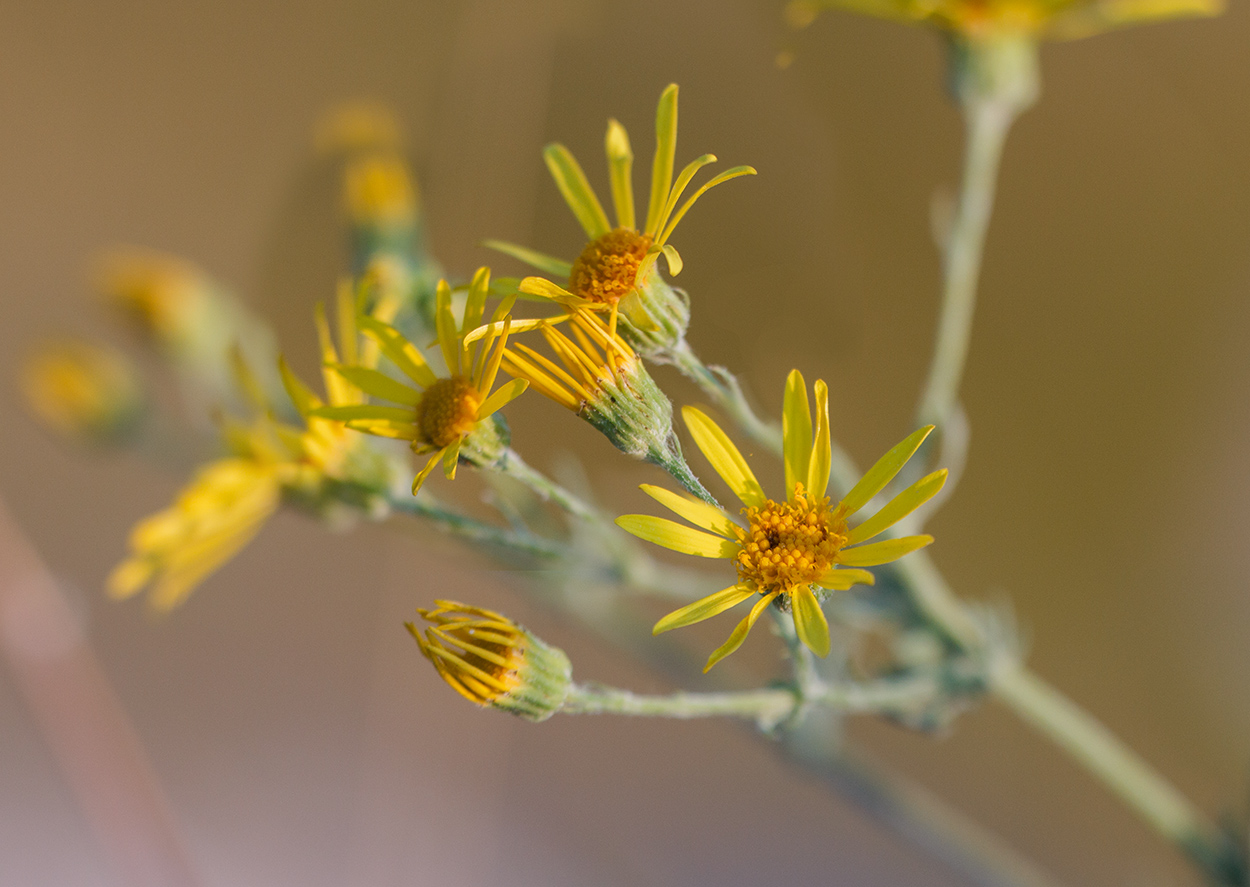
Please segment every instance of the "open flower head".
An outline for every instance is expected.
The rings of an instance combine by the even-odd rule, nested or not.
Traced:
[[[826,385],[821,380],[815,383],[816,417],[814,426],[803,376],[795,369],[787,379],[783,418],[785,479],[785,498],[768,499],[737,447],[717,424],[696,408],[684,407],[683,416],[695,443],[742,503],[741,522],[723,510],[648,484],[641,489],[695,527],[651,515],[624,515],[616,521],[622,528],[643,539],[686,554],[730,560],[737,572],[737,581],[729,587],[666,615],[654,626],[655,633],[697,623],[753,598],[755,603],[724,644],[710,655],[705,671],[737,649],[769,603],[792,614],[798,638],[815,654],[826,657],[830,649],[828,625],[819,603],[828,593],[874,582],[873,574],[864,568],[892,562],[934,541],[930,535],[914,535],[869,542],[935,495],[945,482],[947,471],[936,471],[901,492],[871,517],[852,527],[849,521],[892,480],[932,429],[931,425],[913,433],[885,454],[837,504],[826,495],[831,459]]]
[[[526,389],[528,382],[514,379],[492,392],[510,332],[510,299],[500,305],[481,340],[466,341],[466,332],[481,328],[490,281],[489,268],[480,268],[472,280],[459,324],[453,311],[451,288],[442,280],[437,291],[436,319],[438,342],[448,375],[438,376],[415,345],[389,324],[368,316],[359,320],[363,331],[411,384],[400,382],[370,366],[361,365],[350,359],[329,364],[341,383],[351,385],[363,393],[399,406],[367,404],[334,405],[314,410],[312,414],[345,423],[348,428],[375,435],[408,440],[414,452],[430,456],[412,483],[414,495],[437,464],[442,463],[447,478],[454,478],[460,458],[482,467],[496,463],[506,452],[507,440],[494,414]]]
[[[798,26],[808,24],[822,8],[838,8],[914,24],[928,25],[973,40],[1015,35],[1028,35],[1039,38],[1068,39],[1084,37],[1122,26],[1181,17],[1217,15],[1224,10],[1223,0],[792,0],[787,10],[787,17]]]
[[[111,573],[107,585],[111,597],[127,598],[150,586],[150,605],[162,612],[180,604],[202,581],[252,540],[284,498],[320,514],[339,513],[344,505],[368,509],[377,509],[395,471],[387,455],[368,445],[368,438],[339,422],[312,414],[324,402],[281,361],[280,372],[290,397],[304,422],[298,426],[277,419],[260,383],[236,348],[230,356],[236,385],[256,415],[249,421],[220,416],[220,430],[230,455],[202,467],[170,507],[138,523],[130,535],[130,555]],[[336,363],[340,352],[370,360],[368,343],[361,343],[354,324],[355,310],[350,287],[344,286],[339,295],[340,340],[336,349],[323,308],[319,305],[315,317],[325,362]],[[325,371],[328,403],[341,407],[360,402],[362,394],[336,374]]]
[[[613,226],[578,162],[563,144],[553,144],[544,149],[544,159],[558,188],[589,239],[572,263],[514,244],[492,241],[487,244],[539,269],[565,285],[540,277],[526,277],[519,286],[523,293],[552,300],[570,308],[580,307],[609,313],[608,328],[615,334],[620,314],[625,317],[624,335],[645,357],[672,347],[683,338],[690,317],[685,295],[675,292],[657,271],[656,260],[663,253],[671,275],[678,275],[683,262],[670,240],[676,226],[700,196],[713,187],[738,176],[756,174],[750,166],[739,166],[723,171],[700,186],[682,203],[682,198],[696,173],[717,158],[707,153],[688,164],[674,179],[678,107],[678,86],[672,83],[661,93],[656,116],[656,145],[646,217],[640,221],[636,215],[632,179],[633,154],[625,128],[615,120],[609,120],[605,143],[612,200],[617,221]]]
[[[533,721],[545,720],[561,708],[571,686],[571,664],[563,651],[546,644],[518,624],[494,611],[445,600],[436,600],[434,609],[417,611],[429,624],[423,634],[414,623],[405,623],[422,652],[449,685],[468,700],[478,705],[499,708]]]
[[[55,431],[65,436],[95,441],[115,441],[125,436],[134,429],[145,405],[144,395],[134,368],[124,355],[113,348],[77,340],[68,340],[45,345],[29,357],[22,369],[21,384],[27,402],[32,412]]]

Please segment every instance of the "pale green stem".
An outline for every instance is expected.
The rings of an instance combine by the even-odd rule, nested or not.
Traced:
[[[545,501],[550,501],[571,515],[590,522],[600,524],[608,522],[608,518],[599,510],[525,462],[517,452],[509,448],[496,469],[501,473],[513,478],[528,488]]]
[[[398,495],[388,498],[388,503],[393,510],[427,519],[444,531],[466,540],[543,558],[560,558],[565,556],[565,546],[556,541],[546,539],[530,533],[509,528],[495,526],[430,503],[421,498]]]
[[[782,439],[781,429],[778,424],[764,420],[757,416],[748,402],[736,378],[722,367],[708,367],[693,351],[684,339],[666,353],[666,357],[686,376],[697,384],[703,392],[725,411],[744,432],[776,454],[781,455]]]
[[[943,425],[956,403],[968,351],[984,243],[993,205],[998,169],[1006,137],[1015,118],[1036,98],[1036,71],[1019,62],[1021,57],[1034,64],[1035,46],[1004,46],[965,47],[955,51],[956,86],[965,116],[966,136],[963,175],[954,218],[943,245],[943,294],[932,361],[917,416],[919,424]],[[1032,88],[1021,88],[1020,77],[1034,77]],[[1004,58],[1015,62],[1015,66],[1000,64]]]

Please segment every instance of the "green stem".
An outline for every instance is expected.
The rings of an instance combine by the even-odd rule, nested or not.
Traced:
[[[795,707],[797,699],[792,690],[770,689],[738,692],[678,693],[666,695],[639,695],[626,690],[588,685],[575,685],[560,712],[572,714],[611,714],[676,718],[683,719],[722,716],[748,718],[768,729],[787,716]]]
[[[943,244],[943,294],[932,361],[917,416],[919,424],[943,425],[956,403],[968,351],[984,243],[993,205],[997,176],[1004,143],[1013,121],[1036,99],[1036,47],[1029,38],[953,46],[953,78],[965,117],[966,137],[963,174],[955,216]]]
[[[1008,666],[995,671],[990,688],[997,699],[1079,761],[1160,834],[1174,843],[1210,874],[1215,883],[1240,886],[1246,884],[1246,869],[1212,824],[1186,798],[1139,755],[1091,715],[1033,673],[1020,666]]]
[[[502,473],[513,478],[528,488],[545,501],[550,501],[571,515],[590,522],[601,524],[610,521],[602,512],[524,461],[516,451],[509,448],[496,468]]]
[[[679,343],[667,352],[665,356],[684,375],[696,383],[704,393],[716,403],[746,434],[778,456],[782,454],[782,432],[778,424],[764,420],[757,416],[748,402],[736,378],[722,367],[707,367],[683,338]]]
[[[430,503],[423,498],[398,496],[388,497],[388,503],[393,510],[429,520],[448,533],[467,540],[542,558],[559,558],[564,556],[565,550],[561,544],[526,532],[495,526]]]

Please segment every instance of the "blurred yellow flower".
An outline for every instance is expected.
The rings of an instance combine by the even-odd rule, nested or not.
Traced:
[[[108,591],[114,598],[127,598],[151,584],[150,604],[161,612],[181,604],[199,583],[253,539],[284,497],[302,506],[322,512],[344,505],[373,509],[389,486],[393,469],[386,455],[367,445],[366,437],[314,412],[324,404],[281,360],[280,370],[285,388],[304,423],[302,427],[277,420],[260,384],[237,349],[231,354],[237,387],[257,413],[250,423],[222,416],[220,430],[231,455],[202,467],[172,506],[138,523],[129,537],[130,556],[109,575]],[[315,317],[324,363],[335,366],[342,356],[366,362],[376,359],[376,349],[362,348],[355,324],[355,303],[349,286],[338,294],[339,345],[336,349],[323,308],[318,306]],[[361,392],[329,369],[323,371],[329,404],[340,408],[363,401]]]
[[[682,410],[686,424],[700,450],[741,501],[745,527],[721,509],[659,487],[643,485],[642,490],[697,528],[649,515],[623,515],[615,523],[635,536],[685,554],[732,560],[738,575],[736,584],[668,614],[653,627],[656,633],[700,622],[758,595],[759,599],[723,645],[710,655],[705,671],[738,648],[769,603],[792,613],[798,639],[817,655],[827,656],[830,649],[828,625],[819,603],[825,593],[875,581],[865,567],[889,563],[934,541],[930,535],[914,535],[864,544],[904,518],[942,489],[947,473],[945,469],[930,474],[897,495],[875,515],[852,529],[847,522],[891,481],[932,430],[932,425],[918,430],[887,452],[835,506],[826,495],[831,459],[827,389],[822,380],[815,383],[816,420],[814,429],[803,376],[795,369],[787,380],[783,417],[786,499],[768,499],[744,458],[725,432],[702,412],[689,406]]]
[[[675,326],[663,336],[662,345],[683,334],[690,315],[684,299],[676,295],[654,269],[659,254],[664,253],[671,275],[680,274],[683,261],[669,241],[676,226],[700,196],[716,185],[739,176],[756,174],[750,166],[736,166],[711,178],[678,206],[678,202],[698,170],[718,159],[707,153],[688,164],[674,180],[678,107],[678,86],[671,83],[660,96],[656,118],[656,147],[652,170],[650,197],[645,221],[640,230],[636,220],[632,178],[633,154],[625,128],[615,120],[609,120],[605,143],[616,226],[612,225],[578,162],[563,144],[551,144],[544,149],[544,159],[559,190],[589,239],[578,257],[571,263],[524,247],[494,240],[486,244],[566,282],[566,288],[543,278],[531,277],[520,282],[521,292],[553,300],[567,307],[609,312],[608,329],[615,335],[619,313],[623,311],[634,332],[645,334],[659,327]]]
[[[313,415],[329,418],[368,434],[407,440],[416,454],[432,454],[414,479],[412,488],[414,495],[441,459],[447,478],[454,478],[461,455],[478,465],[490,465],[501,456],[506,446],[492,418],[496,412],[523,392],[529,383],[515,379],[492,392],[510,330],[510,298],[497,308],[488,331],[474,353],[473,340],[466,341],[466,332],[480,328],[489,291],[490,269],[483,267],[473,277],[459,325],[453,313],[451,288],[440,280],[436,301],[436,321],[439,344],[448,375],[440,378],[429,366],[418,348],[391,326],[375,318],[361,318],[361,328],[394,365],[414,384],[410,386],[367,366],[348,360],[326,364],[344,382],[364,393],[402,406],[334,405],[313,410]]]
[[[143,409],[144,399],[136,373],[127,358],[115,349],[82,341],[69,340],[45,345],[29,357],[22,369],[21,386],[30,409],[55,431],[67,436],[104,440],[122,435],[133,426]]]
[[[798,27],[808,24],[821,9],[838,8],[914,24],[925,24],[973,39],[1019,34],[1055,39],[1081,38],[1118,27],[1179,17],[1216,15],[1224,10],[1223,0],[792,0],[787,9],[787,18]]]
[[[571,665],[563,651],[549,646],[510,619],[494,611],[445,600],[436,600],[434,609],[417,611],[429,624],[423,636],[414,623],[405,623],[422,652],[449,685],[468,700],[478,705],[499,708],[534,721],[544,720],[559,710],[571,686]]]

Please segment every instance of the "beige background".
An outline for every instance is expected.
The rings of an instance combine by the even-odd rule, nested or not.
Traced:
[[[406,121],[439,256],[460,273],[494,258],[474,244],[495,235],[567,255],[580,241],[538,159],[542,144],[558,137],[587,162],[597,183],[604,118],[621,118],[646,156],[655,98],[669,80],[682,83],[680,160],[708,150],[762,173],[711,194],[677,232],[696,312],[690,338],[706,357],[736,367],[773,411],[790,366],[830,381],[835,434],[866,462],[906,431],[930,348],[938,266],[926,222],[931,195],[956,181],[960,121],[940,89],[941,47],[930,34],[835,14],[796,36],[783,29],[777,2],[440,2],[267,4],[2,4],[0,14],[0,369],[7,378],[35,338],[64,330],[122,338],[88,297],[84,273],[93,251],[120,241],[154,245],[198,260],[273,318],[288,349],[308,359],[311,301],[329,295],[342,255],[333,170],[311,153],[310,131],[325,106],[361,95],[389,100]],[[457,595],[506,608],[570,651],[580,676],[659,690],[665,684],[528,605],[506,577],[433,537],[371,528],[339,537],[286,513],[172,618],[152,624],[137,605],[109,605],[99,590],[133,520],[167,503],[184,474],[128,455],[93,458],[49,438],[25,418],[9,385],[0,394],[0,492],[81,605],[94,644],[145,740],[207,884],[656,884],[963,884],[960,878],[791,771],[735,726],[560,718],[539,728],[463,706],[423,663],[399,623],[435,595]],[[1145,28],[1044,49],[1045,97],[1011,134],[964,396],[974,430],[970,466],[956,496],[934,522],[936,559],[965,596],[1013,602],[1039,672],[1099,715],[1212,814],[1244,809],[1250,729],[1250,547],[1250,351],[1250,19],[1241,5],[1220,21]],[[1071,764],[992,704],[965,717],[940,741],[865,720],[852,727],[855,738],[1075,885],[1198,884],[1181,861]],[[7,678],[0,674],[0,883],[115,884]],[[553,441],[573,448],[590,464],[601,496],[623,510],[643,504],[631,485],[657,474],[623,461],[552,405],[534,400],[513,421],[518,446],[549,468]],[[772,60],[786,46],[798,60],[784,72]],[[694,395],[663,370],[676,400]],[[752,640],[765,662],[771,638]]]

